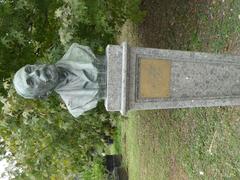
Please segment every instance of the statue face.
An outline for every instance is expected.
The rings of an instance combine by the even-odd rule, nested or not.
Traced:
[[[54,65],[27,65],[18,70],[14,77],[14,80],[13,80],[15,88],[18,93],[19,94],[26,98],[39,98],[44,97],[56,87],[59,82],[58,83],[59,76],[57,67]]]

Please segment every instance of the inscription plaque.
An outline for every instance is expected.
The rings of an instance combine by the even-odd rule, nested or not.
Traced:
[[[139,74],[140,72],[139,79],[139,98],[165,98],[170,96],[170,89],[171,63],[169,60],[155,59],[151,59],[141,58],[139,61],[140,65]]]
[[[124,42],[121,46],[113,45],[109,45],[107,49],[107,97],[105,103],[107,110],[112,111],[119,111],[123,114],[130,110],[168,109],[173,108],[201,107],[222,106],[231,106],[240,105],[240,56],[236,56],[228,54],[216,54],[196,52],[160,49],[136,47],[130,47]]]

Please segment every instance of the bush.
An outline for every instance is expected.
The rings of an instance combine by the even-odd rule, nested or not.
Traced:
[[[64,4],[60,8],[56,10],[56,17],[60,20],[61,24],[61,28],[59,29],[59,33],[61,42],[65,47],[72,42],[79,42],[82,44],[86,44],[93,48],[97,53],[104,53],[104,50],[107,44],[114,42],[114,38],[119,29],[126,20],[127,18],[136,22],[140,21],[144,15],[144,13],[140,11],[138,7],[140,0],[81,0],[64,0]]]
[[[49,99],[44,101],[28,100],[19,97],[15,92],[8,78],[18,69],[25,64],[37,62],[46,63],[53,63],[60,59],[64,52],[72,42],[77,42],[89,46],[98,54],[103,54],[107,44],[113,43],[120,26],[124,23],[126,19],[130,19],[136,22],[142,18],[143,13],[138,10],[139,0],[44,0],[40,1],[36,0],[5,0],[0,5],[0,41],[0,75],[2,78],[2,86],[0,88],[2,105],[3,109],[0,115],[0,135],[5,140],[1,144],[0,149],[3,157],[7,157],[11,161],[17,161],[16,166],[18,170],[10,172],[17,178],[27,178],[31,177],[39,179],[62,179],[81,175],[87,179],[93,179],[103,172],[102,159],[102,154],[106,145],[103,140],[105,136],[112,136],[114,130],[112,126],[114,117],[104,110],[103,102],[98,107],[75,120],[67,111],[63,103],[59,100],[58,96],[53,96]],[[11,156],[6,152],[11,151]]]
[[[35,176],[43,178],[48,178],[53,175],[59,177],[66,177],[70,174],[76,174],[80,173],[84,174],[84,171],[101,165],[102,154],[106,145],[104,141],[105,136],[112,136],[113,132],[112,125],[112,120],[107,112],[103,109],[103,105],[101,103],[98,107],[77,119],[73,118],[67,111],[64,105],[58,99],[58,97],[54,96],[45,101],[31,100],[27,100],[20,97],[15,93],[14,89],[10,86],[7,97],[1,97],[1,100],[4,105],[3,108],[3,113],[1,114],[0,133],[5,142],[5,148],[10,151],[13,155],[11,158],[17,162],[17,167],[23,171],[18,175],[23,176]],[[89,177],[89,171],[87,173]]]

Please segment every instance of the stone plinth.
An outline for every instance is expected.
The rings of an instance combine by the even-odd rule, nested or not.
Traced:
[[[115,45],[109,45],[107,48],[107,97],[105,103],[107,111],[120,111],[123,115],[129,110],[165,109],[172,108],[197,107],[222,106],[227,106],[240,105],[240,57],[224,54],[215,54],[205,53],[158,49],[134,47],[130,47],[124,42],[121,46]]]

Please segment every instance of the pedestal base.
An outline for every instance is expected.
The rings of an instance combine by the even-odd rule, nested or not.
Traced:
[[[172,108],[194,107],[227,106],[240,105],[240,57],[223,54],[216,54],[193,52],[145,48],[136,48],[128,47],[126,43],[121,46],[109,45],[107,48],[107,98],[105,104],[108,111],[121,111],[123,115],[129,110],[165,109]]]

